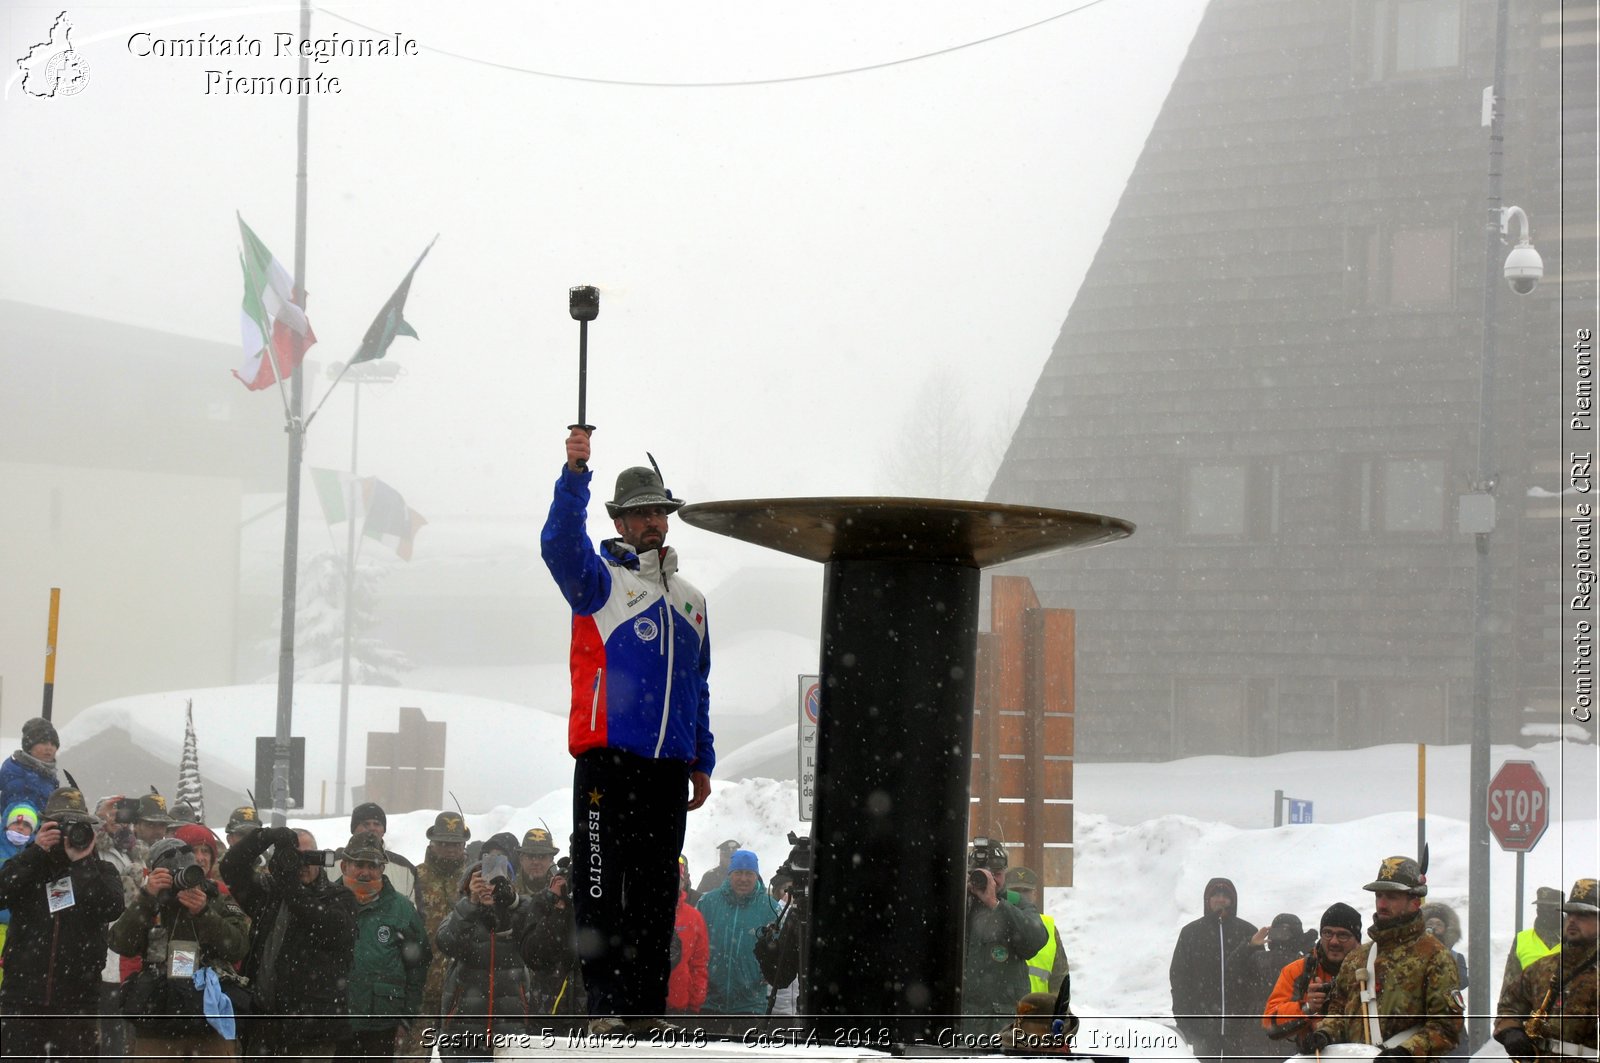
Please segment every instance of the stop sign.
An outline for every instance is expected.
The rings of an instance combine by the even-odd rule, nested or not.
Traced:
[[[1548,826],[1549,789],[1533,762],[1513,760],[1504,762],[1489,783],[1487,810],[1487,825],[1504,851],[1530,852]]]

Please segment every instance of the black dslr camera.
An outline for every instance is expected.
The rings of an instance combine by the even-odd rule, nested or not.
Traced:
[[[93,846],[95,839],[95,827],[85,820],[73,819],[59,823],[64,841],[71,848],[79,850],[87,849]]]
[[[174,890],[181,891],[199,887],[205,882],[205,873],[196,860],[191,849],[185,845],[170,849],[159,856],[151,865],[151,870],[165,869],[171,873]]]
[[[985,837],[981,837],[974,840],[969,850],[968,859],[969,874],[968,881],[970,888],[982,891],[986,886],[986,877],[979,872],[983,870],[991,872],[998,878],[1003,878],[1009,862],[1007,853],[1003,844]]]
[[[325,868],[331,868],[338,865],[338,855],[336,850],[300,850],[301,865]]]

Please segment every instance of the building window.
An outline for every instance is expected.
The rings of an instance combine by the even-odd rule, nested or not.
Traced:
[[[1173,680],[1173,757],[1209,755],[1269,755],[1278,752],[1275,682],[1270,679],[1185,678]]]
[[[1461,50],[1461,13],[1460,0],[1395,0],[1392,6],[1393,32],[1392,69],[1395,74],[1402,75],[1453,68],[1459,65]]]
[[[1454,232],[1446,227],[1397,230],[1390,239],[1388,271],[1388,301],[1391,306],[1410,306],[1447,305],[1452,301],[1453,283]]]
[[[1395,681],[1341,681],[1338,685],[1338,743],[1344,749],[1396,743],[1445,743],[1449,738],[1447,703],[1448,685],[1444,682]]]
[[[1359,534],[1438,535],[1445,531],[1447,466],[1445,459],[1427,456],[1405,456],[1354,460],[1347,467],[1346,507],[1352,530]]]
[[[1365,0],[1364,17],[1358,18],[1358,30],[1365,33],[1370,46],[1367,76],[1370,81],[1428,76],[1460,69],[1462,54],[1462,19],[1461,0]]]
[[[1181,526],[1186,537],[1249,540],[1268,539],[1278,532],[1280,480],[1279,467],[1274,463],[1196,463],[1186,470],[1182,505]]]
[[[1346,241],[1346,306],[1351,309],[1366,307],[1397,307],[1410,308],[1449,307],[1454,301],[1454,275],[1455,231],[1447,225],[1418,228],[1358,227],[1349,230]]]

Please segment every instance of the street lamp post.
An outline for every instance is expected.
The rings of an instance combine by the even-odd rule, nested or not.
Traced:
[[[335,365],[329,367],[330,376],[343,375],[353,385],[353,406],[349,493],[347,501],[347,549],[344,584],[344,603],[341,682],[335,788],[335,814],[345,814],[346,768],[348,740],[349,691],[351,679],[353,624],[353,605],[356,551],[356,516],[360,485],[357,477],[360,403],[362,384],[391,384],[398,376],[401,367],[388,361],[369,361],[350,367]]]
[[[1502,276],[1516,294],[1530,294],[1542,276],[1542,263],[1531,243],[1526,214],[1518,207],[1502,208],[1502,163],[1508,17],[1508,0],[1497,2],[1494,70],[1489,113],[1490,149],[1485,226],[1485,254],[1477,466],[1472,491],[1460,499],[1459,530],[1474,536],[1476,562],[1473,616],[1473,694],[1470,765],[1468,970],[1472,972],[1467,1000],[1469,1051],[1474,1051],[1488,1039],[1490,1017],[1490,839],[1487,818],[1491,732],[1491,634],[1488,620],[1492,587],[1489,542],[1495,526],[1494,395],[1499,287]],[[1502,261],[1503,238],[1513,220],[1520,220],[1522,239]]]

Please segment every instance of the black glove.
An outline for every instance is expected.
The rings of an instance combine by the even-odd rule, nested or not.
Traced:
[[[1503,1032],[1498,1038],[1508,1054],[1513,1060],[1524,1061],[1533,1061],[1539,1053],[1537,1047],[1523,1029],[1513,1027]]]
[[[1399,1045],[1384,1048],[1378,1052],[1374,1058],[1411,1058],[1412,1054],[1409,1050]]]
[[[1320,1029],[1310,1034],[1306,1039],[1305,1045],[1307,1053],[1316,1053],[1330,1046],[1333,1042],[1332,1035]]]

